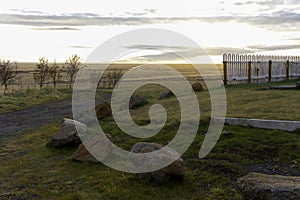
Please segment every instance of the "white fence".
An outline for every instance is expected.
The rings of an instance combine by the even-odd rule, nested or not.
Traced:
[[[231,84],[238,84],[256,82],[260,83],[263,82],[271,82],[300,77],[300,56],[274,56],[252,55],[228,54],[223,54],[224,85]]]

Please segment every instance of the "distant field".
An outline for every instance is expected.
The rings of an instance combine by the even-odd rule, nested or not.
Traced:
[[[15,82],[10,86],[10,90],[24,90],[28,88],[38,88],[33,79],[33,73],[36,68],[36,63],[18,63],[18,69],[19,73]],[[171,67],[172,67],[185,77],[189,79],[196,77],[194,76],[199,76],[199,74],[192,65],[188,64],[164,64]],[[124,73],[134,67],[141,65],[142,64],[129,64],[125,63],[127,64],[111,64],[107,70],[108,71],[115,69],[121,69],[123,74]],[[58,86],[58,87],[63,88],[68,87],[67,81],[67,77],[63,74],[63,75]],[[83,64],[83,66],[87,65],[92,67],[95,68],[103,68],[105,64]],[[211,65],[199,64],[198,66],[204,69],[210,68],[212,67]],[[219,70],[222,75],[222,64],[218,64],[217,67]],[[52,84],[50,80],[46,85],[47,86],[52,87]],[[64,63],[59,63],[60,67],[64,65]],[[0,88],[0,92],[2,92],[4,88]],[[163,70],[162,72],[162,77],[163,75]],[[49,63],[50,65],[53,63]]]

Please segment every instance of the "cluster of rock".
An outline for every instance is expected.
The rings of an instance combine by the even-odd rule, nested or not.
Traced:
[[[158,99],[160,100],[163,99],[169,98],[175,96],[173,92],[170,90],[167,91],[162,93],[161,93]],[[192,84],[192,88],[194,92],[198,92],[203,91],[203,87],[201,83],[199,82],[195,82],[197,83]]]
[[[83,145],[79,134],[85,134],[87,130],[87,126],[80,122],[73,120],[64,118],[57,133],[51,138],[47,144],[48,147],[60,148],[68,146],[78,146],[77,150],[72,156],[72,160],[81,162],[86,161],[95,162],[99,162],[98,160],[104,159],[110,155],[111,145],[112,143],[105,141],[99,140],[96,134],[85,140]],[[168,166],[160,170],[153,172],[145,174],[141,174],[140,177],[150,176],[155,180],[161,183],[171,178],[182,178],[185,173],[185,167],[182,158],[180,158]],[[160,149],[163,147],[159,144],[155,143],[137,143],[132,147],[131,152],[138,153],[145,153],[155,151]],[[99,119],[103,119],[112,115],[111,106],[107,103],[101,103],[95,107],[98,120]],[[132,109],[137,108],[148,103],[145,99],[139,96],[133,96],[130,100],[129,104],[129,108]],[[178,153],[170,149],[168,153],[158,153],[155,157],[163,159],[172,154],[174,155]],[[92,148],[93,152],[97,152],[97,160],[86,148],[88,145],[88,149]],[[111,136],[107,133],[105,137],[111,140]],[[152,162],[152,160],[146,160],[142,162]]]

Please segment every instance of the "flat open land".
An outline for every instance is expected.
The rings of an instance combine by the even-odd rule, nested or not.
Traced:
[[[210,103],[209,92],[205,91],[196,93],[199,101],[201,113],[200,124],[196,138],[186,153],[182,156],[187,167],[187,171],[183,181],[171,181],[161,185],[148,178],[140,179],[137,175],[119,172],[99,163],[81,162],[72,162],[72,155],[77,149],[73,147],[55,149],[46,147],[46,142],[58,131],[62,117],[70,115],[70,99],[61,100],[31,107],[19,111],[7,112],[0,114],[1,125],[0,144],[0,199],[243,199],[237,187],[236,179],[250,172],[260,172],[268,174],[295,175],[300,175],[300,131],[290,132],[239,127],[235,126],[224,126],[224,133],[211,153],[203,159],[198,159],[198,153],[208,128],[210,113]],[[295,84],[296,80],[277,83],[237,85],[226,87],[227,101],[227,117],[236,117],[288,120],[300,120],[300,90],[268,90],[270,85]],[[131,137],[121,131],[110,117],[100,121],[103,130],[111,135],[113,143],[128,151],[137,142],[143,141],[150,142],[155,142],[165,145],[175,136],[179,125],[180,115],[178,102],[175,97],[157,101],[160,92],[166,91],[166,88],[154,86],[146,86],[139,89],[136,93],[145,97],[149,103],[142,107],[131,111],[131,116],[136,123],[142,125],[149,123],[148,111],[151,105],[158,102],[165,107],[168,114],[167,122],[161,132],[155,136],[143,140]],[[99,92],[98,96],[108,101],[110,95],[109,91]]]

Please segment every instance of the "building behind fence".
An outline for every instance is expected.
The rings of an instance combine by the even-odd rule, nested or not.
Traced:
[[[224,83],[225,85],[230,84],[256,83],[271,82],[276,81],[287,80],[296,78],[300,78],[300,56],[273,56],[251,55],[227,54],[223,54],[223,61]]]

